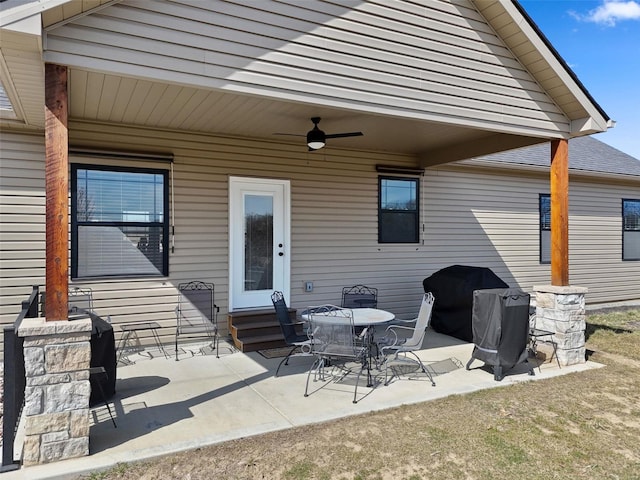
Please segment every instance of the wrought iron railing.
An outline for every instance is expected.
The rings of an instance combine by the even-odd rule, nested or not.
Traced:
[[[2,464],[0,471],[4,472],[19,468],[20,463],[14,460],[14,443],[21,412],[24,404],[25,390],[26,383],[23,339],[17,335],[17,331],[24,318],[33,318],[38,316],[39,296],[39,286],[33,286],[29,299],[22,302],[22,308],[13,326],[4,327],[4,390],[3,431]]]

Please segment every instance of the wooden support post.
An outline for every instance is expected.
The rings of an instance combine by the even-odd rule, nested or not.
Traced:
[[[68,320],[68,198],[69,192],[68,127],[67,67],[53,64],[45,64],[45,178],[46,200],[46,292],[45,315],[47,321]]]
[[[551,201],[551,285],[556,286],[569,286],[569,268],[568,211],[569,207],[568,196],[569,181],[568,164],[568,139],[552,140],[551,147],[550,197]]]

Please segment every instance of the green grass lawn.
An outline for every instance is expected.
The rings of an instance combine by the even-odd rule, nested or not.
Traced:
[[[619,355],[635,360],[640,360],[640,310],[626,310],[602,314],[595,314],[588,316],[586,336],[588,345],[593,349],[614,354]]]

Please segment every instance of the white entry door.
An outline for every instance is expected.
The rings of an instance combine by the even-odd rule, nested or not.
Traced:
[[[289,240],[290,234],[290,185],[288,181],[267,179],[230,177],[229,193],[230,244],[230,300],[229,311],[248,308],[272,307],[271,295],[274,290],[282,291],[288,301],[289,296],[290,280]]]

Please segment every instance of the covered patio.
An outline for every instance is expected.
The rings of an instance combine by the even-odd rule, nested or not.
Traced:
[[[173,337],[179,284],[195,279],[213,283],[221,316],[270,307],[270,292],[281,289],[289,305],[317,305],[330,302],[340,287],[373,278],[385,296],[380,307],[409,316],[424,276],[483,247],[484,258],[474,253],[473,263],[499,267],[521,288],[535,287],[539,316],[563,343],[560,374],[584,368],[584,288],[569,284],[569,139],[606,131],[613,124],[516,1],[396,2],[392,8],[369,2],[259,2],[255,4],[100,0],[96,2],[13,1],[2,19],[2,82],[14,110],[3,135],[3,172],[14,206],[11,215],[10,290],[0,296],[12,316],[30,284],[44,283],[47,297],[44,313],[20,333],[29,352],[26,402],[28,438],[24,465],[35,465],[90,454],[86,459],[29,469],[28,473],[90,469],[253,434],[530,379],[526,373],[495,382],[490,372],[460,368],[436,378],[437,387],[405,381],[378,388],[355,406],[345,394],[327,388],[303,398],[306,364],[289,367],[280,379],[272,376],[279,359],[263,359],[258,353],[137,362],[118,370],[117,430],[102,408],[90,412],[94,423],[88,436],[89,321],[69,322],[69,286],[94,290],[97,311],[112,317],[114,326],[157,322],[163,343]],[[442,173],[429,169],[482,155],[542,143],[550,143],[547,190],[550,198],[550,265],[539,262],[537,248],[511,249],[522,242],[507,224],[495,245],[472,214],[470,230],[443,193],[436,197]],[[246,221],[261,216],[273,224],[264,237],[271,239],[254,265],[244,265],[253,244],[244,242]],[[387,237],[406,212],[393,202],[382,208],[386,181],[399,183],[412,192],[404,205],[412,215],[403,238]],[[471,344],[450,345],[423,351],[428,362],[469,360]],[[318,118],[330,141],[315,149],[309,135]],[[496,189],[480,190],[478,198],[496,207],[504,203]],[[533,218],[537,215],[538,187],[523,211]],[[44,344],[65,353],[45,360]],[[266,272],[268,287],[247,288]],[[382,209],[396,221],[379,222]],[[498,248],[517,252],[510,262]],[[520,271],[524,257],[532,272]],[[66,416],[70,420],[60,427],[55,421]],[[39,398],[52,398],[43,409]]]
[[[471,356],[473,345],[429,329],[419,356],[432,372],[436,383],[434,388],[423,374],[396,378],[387,386],[383,386],[384,374],[376,370],[376,385],[372,388],[360,387],[358,404],[352,404],[353,386],[348,379],[341,383],[332,383],[313,391],[307,399],[303,397],[307,371],[312,361],[311,357],[293,357],[288,366],[283,366],[277,378],[273,375],[281,357],[267,358],[258,352],[240,353],[224,340],[220,346],[220,359],[213,355],[191,354],[188,348],[182,353],[178,362],[153,349],[131,354],[118,366],[116,395],[108,401],[118,427],[114,426],[103,403],[91,409],[90,456],[5,473],[8,479],[35,479],[77,475],[111,467],[118,463],[146,460],[163,455],[273,431],[297,427],[341,418],[490,388],[505,387],[519,382],[534,381],[600,367],[592,361],[558,368],[556,362],[543,362],[531,377],[525,365],[521,364],[508,372],[501,382],[494,381],[493,373],[476,360],[468,372],[464,366]],[[198,351],[198,345],[193,343],[193,351]]]

